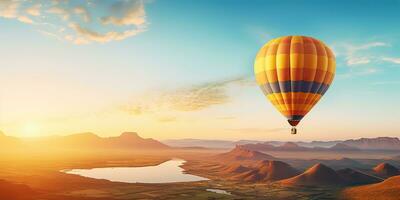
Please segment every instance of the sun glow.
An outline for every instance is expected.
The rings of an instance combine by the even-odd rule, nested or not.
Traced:
[[[25,137],[33,137],[38,136],[38,134],[40,131],[40,127],[37,123],[33,122],[29,122],[25,124],[22,129],[23,135]]]

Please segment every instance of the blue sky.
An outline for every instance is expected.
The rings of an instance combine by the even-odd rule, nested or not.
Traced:
[[[36,136],[91,131],[105,136],[118,134],[126,130],[138,131],[142,136],[159,138],[259,139],[320,140],[360,137],[400,136],[396,127],[400,114],[397,104],[400,94],[400,29],[398,25],[400,1],[293,1],[183,1],[86,1],[1,1],[0,6],[1,73],[0,129],[7,134],[18,136]],[[298,136],[289,136],[286,120],[267,102],[254,82],[253,65],[255,55],[261,46],[269,40],[283,35],[306,35],[320,39],[334,50],[337,60],[336,78],[325,96],[301,123]]]

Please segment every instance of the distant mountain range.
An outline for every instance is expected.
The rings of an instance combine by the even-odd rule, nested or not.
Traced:
[[[264,141],[248,140],[231,141],[225,140],[209,140],[193,139],[171,140],[167,140],[160,142],[151,138],[147,139],[141,138],[136,132],[127,132],[123,133],[119,136],[113,137],[100,137],[92,133],[81,133],[64,136],[56,136],[23,140],[15,137],[7,136],[0,131],[0,147],[16,146],[22,143],[30,143],[34,144],[47,143],[53,146],[85,147],[89,148],[93,147],[100,148],[145,148],[168,148],[172,147],[187,148],[233,148],[239,144],[249,150],[262,151],[311,151],[315,150],[322,151],[326,150],[331,151],[347,151],[370,150],[393,150],[400,151],[400,142],[399,138],[391,137],[363,138],[340,141],[323,141],[301,142]],[[398,157],[393,159],[400,160]]]
[[[344,150],[400,150],[400,142],[399,138],[395,137],[378,137],[376,138],[365,138],[346,140],[325,141],[299,142],[266,141],[246,140],[233,141],[225,140],[212,140],[190,139],[164,140],[164,143],[170,146],[177,147],[189,147],[196,146],[194,147],[215,148],[233,148],[237,145],[246,145],[246,148],[263,151],[266,150],[294,150],[298,151],[305,150],[337,150],[335,151]]]
[[[66,136],[56,136],[40,138],[30,139],[20,139],[0,134],[0,144],[5,144],[9,147],[12,146],[16,147],[21,146],[42,146],[56,148],[62,148],[85,149],[134,149],[138,150],[145,149],[143,150],[154,149],[167,149],[171,147],[162,143],[156,140],[149,138],[146,139],[141,137],[135,132],[123,132],[120,136],[112,137],[100,137],[92,133],[82,133],[74,134]]]
[[[244,148],[252,150],[261,151],[316,151],[314,150],[323,151],[356,151],[360,150],[359,148],[347,145],[347,144],[342,143],[338,143],[331,147],[307,147],[301,146],[298,144],[294,142],[287,142],[282,144],[278,146],[271,145],[268,141],[264,143],[246,144],[242,145]]]
[[[167,140],[161,141],[164,143],[172,147],[193,147],[214,148],[219,148],[228,149],[233,148],[237,145],[247,144],[252,143],[258,143],[261,141],[249,140],[230,141],[228,140],[213,140],[193,139],[169,139],[171,140]]]

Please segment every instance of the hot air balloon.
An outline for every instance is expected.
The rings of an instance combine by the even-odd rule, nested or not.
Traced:
[[[303,36],[284,36],[272,40],[265,44],[259,51],[255,59],[254,70],[257,83],[267,98],[281,114],[285,116],[292,127],[292,135],[297,133],[296,127],[302,119],[322,97],[325,93],[334,79],[335,71],[335,57],[331,49],[321,41],[311,37]]]

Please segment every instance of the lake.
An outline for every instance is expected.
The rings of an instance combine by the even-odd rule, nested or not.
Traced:
[[[209,180],[209,179],[202,177],[184,173],[184,168],[183,170],[180,166],[187,161],[179,159],[172,159],[156,166],[134,167],[109,167],[103,168],[81,169],[63,170],[62,172],[69,174],[73,174],[91,178],[100,179],[105,179],[111,181],[117,182],[134,183],[163,183],[184,182],[188,182]]]

